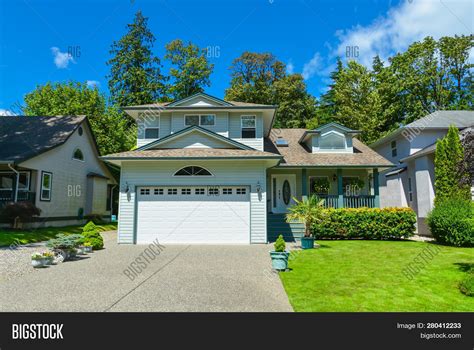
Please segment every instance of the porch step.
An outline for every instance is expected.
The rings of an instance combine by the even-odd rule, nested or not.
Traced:
[[[304,223],[295,222],[287,223],[285,214],[268,214],[267,219],[267,228],[268,240],[271,242],[275,241],[281,233],[286,242],[293,242],[300,238],[304,235]]]

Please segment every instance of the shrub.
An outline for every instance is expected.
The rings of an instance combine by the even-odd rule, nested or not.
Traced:
[[[90,214],[84,217],[89,220],[91,222],[98,225],[105,223],[104,218],[103,220],[103,215],[99,214]]]
[[[70,250],[78,246],[82,243],[83,243],[83,236],[78,234],[67,235],[63,234],[58,234],[56,238],[49,240],[46,244],[48,248],[55,249]]]
[[[459,285],[459,290],[464,294],[468,296],[474,296],[474,273],[470,273],[464,280],[463,279]]]
[[[30,221],[32,217],[41,215],[41,210],[34,205],[33,203],[29,202],[11,202],[7,203],[1,211],[1,216],[6,218],[11,224],[13,228],[17,228],[18,219],[21,222],[25,222]]]
[[[356,208],[358,209],[347,208],[335,209],[331,208],[325,210],[326,215],[323,216],[320,222],[312,226],[313,234],[314,238],[347,239],[361,238],[364,239],[394,239],[407,238],[413,236],[415,231],[416,215],[412,209],[408,208]]]
[[[474,206],[473,202],[457,198],[451,198],[437,203],[432,211],[429,213],[427,221],[432,234],[438,242],[445,244],[457,246],[474,246]]]
[[[104,244],[103,239],[99,232],[98,227],[91,221],[84,226],[82,235],[84,238],[84,244],[86,244],[92,246],[92,249],[95,250],[102,249]]]
[[[286,244],[284,240],[282,235],[279,235],[279,236],[275,242],[274,245],[275,252],[284,252],[286,247]]]

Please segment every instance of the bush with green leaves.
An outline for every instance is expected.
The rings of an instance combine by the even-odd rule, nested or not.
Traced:
[[[407,238],[413,236],[415,232],[416,214],[411,208],[345,208],[335,209],[331,208],[324,210],[325,214],[321,216],[319,222],[312,224],[312,230],[314,238],[341,239],[396,239]]]
[[[428,215],[427,222],[432,234],[438,242],[449,245],[458,246],[474,246],[474,204],[472,201],[459,198],[450,198],[437,203],[433,209]]]
[[[275,240],[274,246],[275,252],[284,252],[286,247],[286,244],[284,240],[282,235],[280,234],[276,241]]]
[[[103,239],[99,232],[99,230],[97,226],[91,221],[84,226],[82,235],[84,238],[84,242],[82,243],[92,246],[92,249],[95,250],[102,249],[104,245]]]
[[[460,282],[459,286],[459,290],[464,294],[468,296],[473,297],[474,295],[474,271],[470,273],[468,273],[467,277]]]

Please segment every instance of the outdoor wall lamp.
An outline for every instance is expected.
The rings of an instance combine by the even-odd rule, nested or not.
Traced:
[[[261,187],[260,182],[257,182],[256,189],[258,194],[261,194]]]

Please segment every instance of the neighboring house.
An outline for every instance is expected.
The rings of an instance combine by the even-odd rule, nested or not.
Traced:
[[[40,217],[34,218],[33,225],[59,226],[84,222],[84,217],[88,215],[101,215],[110,218],[112,192],[116,182],[106,165],[100,159],[96,143],[88,121],[85,116],[36,117],[25,116],[2,116],[0,120],[0,207],[8,202],[29,201],[35,204],[41,211]]]
[[[422,235],[431,235],[424,220],[432,208],[435,194],[434,181],[434,155],[436,148],[436,141],[446,135],[450,125],[455,125],[460,131],[474,125],[474,111],[439,111],[428,115],[414,122],[400,128],[370,145],[374,150],[398,166],[380,174],[380,194],[382,207],[410,207],[417,213],[418,221],[418,233]]]
[[[138,150],[108,155],[102,158],[121,167],[118,243],[149,243],[157,239],[162,243],[197,243],[207,244],[237,243],[241,244],[262,243],[275,239],[281,232],[289,241],[303,234],[301,224],[286,224],[285,217],[288,207],[294,203],[293,197],[300,199],[314,192],[316,182],[319,195],[326,200],[326,206],[339,207],[379,206],[378,183],[378,171],[392,167],[391,163],[363,144],[356,137],[359,132],[334,123],[313,130],[295,129],[272,129],[276,114],[276,106],[226,101],[201,93],[172,103],[125,107],[125,111],[138,122]]]

